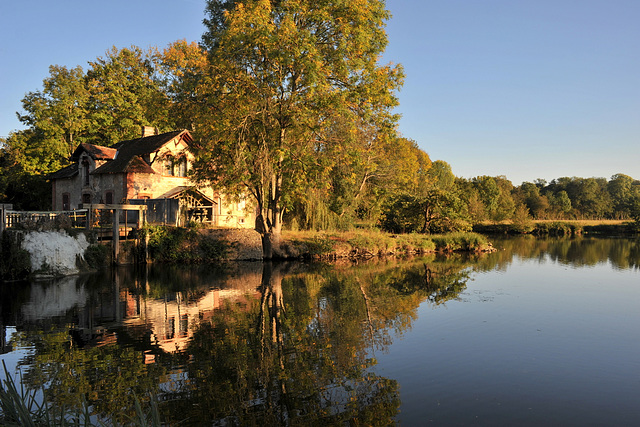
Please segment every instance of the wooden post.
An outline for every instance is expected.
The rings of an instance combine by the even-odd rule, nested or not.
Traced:
[[[146,223],[146,206],[139,208],[139,214],[138,216],[139,220],[138,229],[142,228]],[[149,253],[148,249],[149,241],[149,235],[148,230],[146,230],[144,240],[144,260],[145,264],[149,262]]]
[[[86,210],[86,223],[85,225],[87,230],[90,230],[91,228],[91,214],[92,210],[90,205]]]
[[[114,263],[118,265],[119,247],[119,215],[120,209],[113,209],[113,217],[112,221],[113,225],[113,235],[112,239],[114,259]]]

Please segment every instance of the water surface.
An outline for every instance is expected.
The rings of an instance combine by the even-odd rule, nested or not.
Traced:
[[[12,374],[20,373],[25,386],[45,388],[51,400],[66,407],[79,407],[85,399],[101,419],[123,423],[132,412],[132,392],[144,400],[158,399],[161,417],[169,423],[231,425],[391,425],[543,425],[637,425],[640,421],[640,241],[633,239],[519,239],[493,240],[500,252],[478,256],[429,257],[356,263],[318,264],[291,263],[283,264],[244,263],[212,268],[151,266],[140,269],[118,269],[100,274],[1,288],[1,356]]]

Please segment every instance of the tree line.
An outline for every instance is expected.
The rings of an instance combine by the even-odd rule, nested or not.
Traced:
[[[384,28],[390,16],[382,0],[367,0],[362,2],[278,0],[207,0],[205,10],[205,32],[200,43],[179,40],[162,49],[115,48],[87,64],[88,68],[52,65],[41,89],[26,94],[22,101],[23,111],[17,115],[25,127],[0,140],[0,199],[23,209],[49,209],[50,199],[46,175],[68,164],[70,155],[81,142],[109,146],[119,141],[139,137],[140,126],[152,126],[164,131],[189,128],[195,139],[192,149],[196,159],[190,174],[195,181],[212,186],[228,194],[251,194],[259,214],[257,225],[267,249],[277,243],[282,226],[303,229],[346,229],[357,226],[377,227],[396,232],[434,232],[469,229],[475,222],[504,220],[527,216],[535,218],[631,218],[638,212],[639,182],[623,174],[610,178],[560,178],[549,183],[538,181],[515,187],[504,177],[483,176],[469,179],[455,177],[446,161],[432,161],[416,142],[401,136],[396,129],[398,117],[393,111],[404,76],[402,65],[378,63],[388,41]]]

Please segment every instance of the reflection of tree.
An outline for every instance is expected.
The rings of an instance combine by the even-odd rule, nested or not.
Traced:
[[[123,423],[135,414],[132,392],[144,400],[147,391],[155,389],[158,378],[165,372],[160,365],[145,365],[142,354],[129,347],[123,348],[113,345],[83,348],[77,348],[66,331],[40,331],[21,332],[18,342],[20,346],[31,345],[35,351],[20,362],[27,368],[22,381],[31,388],[46,387],[47,399],[58,408],[64,408],[81,414],[85,401],[98,414],[109,414],[114,423]]]
[[[378,376],[373,370],[375,351],[388,347],[393,336],[409,328],[416,316],[416,308],[425,301],[437,304],[455,298],[465,287],[467,262],[459,257],[440,261],[432,257],[411,262],[394,260],[353,266],[284,264],[260,264],[262,277],[248,265],[249,274],[233,279],[224,274],[175,269],[161,272],[119,270],[99,284],[79,283],[89,289],[83,314],[67,315],[63,319],[73,325],[72,332],[82,327],[91,332],[94,324],[78,325],[77,320],[101,312],[104,332],[98,339],[81,340],[71,337],[65,323],[46,331],[41,327],[23,326],[19,344],[35,350],[20,363],[26,367],[25,383],[31,387],[45,386],[51,402],[67,408],[80,408],[85,400],[97,415],[118,423],[133,413],[133,392],[142,399],[151,391],[161,397],[161,417],[169,423],[185,421],[191,424],[215,421],[232,425],[339,424],[385,425],[392,423],[400,405],[397,381]],[[157,322],[149,309],[170,300],[202,308],[189,316],[190,329],[183,352],[171,353],[152,334]],[[214,307],[202,305],[201,295],[209,295],[213,287],[222,289],[234,280],[233,298],[220,298]],[[140,308],[135,318],[127,318],[133,306]]]
[[[214,420],[237,425],[270,425],[285,424],[302,425],[356,423],[366,425],[388,425],[398,411],[399,399],[397,382],[376,375],[370,368],[376,363],[370,352],[375,348],[383,348],[390,344],[390,330],[401,332],[410,326],[418,305],[427,299],[437,304],[456,297],[465,286],[464,265],[452,263],[442,269],[435,263],[414,263],[408,266],[393,262],[346,268],[320,267],[314,271],[292,273],[285,264],[265,264],[259,294],[254,297],[247,296],[243,302],[229,302],[209,319],[200,323],[187,350],[192,360],[186,367],[188,379],[170,396],[164,410],[165,415],[188,416],[189,421]],[[177,410],[189,407],[189,414]]]
[[[531,236],[524,236],[511,238],[494,240],[494,246],[504,249],[486,257],[491,262],[499,264],[504,262],[508,263],[514,255],[524,259],[537,259],[541,262],[548,260],[562,264],[574,266],[592,266],[603,263],[609,262],[616,267],[622,269],[640,267],[640,240],[625,238],[572,237],[544,238],[538,238]],[[487,267],[492,268],[492,264]]]

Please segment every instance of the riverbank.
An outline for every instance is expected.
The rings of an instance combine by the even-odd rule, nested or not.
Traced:
[[[486,237],[477,233],[453,233],[442,235],[408,234],[393,234],[372,230],[360,230],[358,231],[341,232],[285,231],[282,235],[282,251],[285,258],[337,259],[342,258],[369,258],[379,256],[399,256],[428,253],[473,252],[490,252],[494,250],[492,245]]]
[[[274,252],[277,259],[322,259],[326,260],[339,259],[360,259],[381,256],[401,256],[430,253],[467,252],[489,252],[494,250],[491,244],[485,236],[475,233],[454,233],[443,235],[393,234],[372,230],[359,230],[346,232],[287,231],[282,232],[280,248]],[[231,260],[246,260],[261,259],[261,236],[254,230],[217,230],[199,229],[187,230],[162,228],[152,231],[149,241],[149,253],[151,261],[175,263],[195,263]]]
[[[640,232],[640,225],[632,221],[615,220],[531,220],[524,222],[512,222],[476,224],[473,228],[474,232],[488,235],[505,234],[528,234],[540,236],[550,235],[553,236],[565,236],[589,234],[596,235],[633,236]]]

